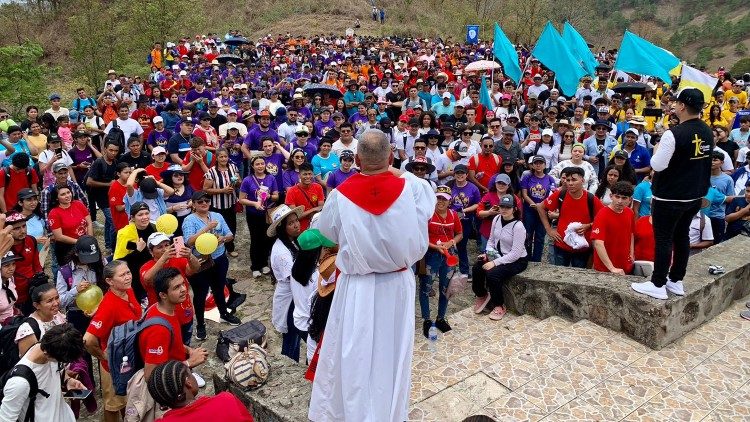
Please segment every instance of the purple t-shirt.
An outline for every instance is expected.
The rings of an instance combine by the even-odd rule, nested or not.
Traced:
[[[296,139],[287,145],[287,150],[290,152],[296,148],[302,149],[305,153],[307,162],[311,162],[312,158],[317,154],[317,148],[309,142],[304,146],[299,146]]]
[[[73,161],[73,165],[77,165],[83,162],[93,163],[96,158],[93,153],[93,150],[87,146],[84,150],[80,150],[77,146],[73,146],[68,152],[69,155]],[[74,173],[77,180],[79,184],[83,185],[85,176],[89,169],[74,169]]]
[[[462,209],[473,205],[479,203],[481,196],[479,189],[473,183],[468,183],[462,187],[458,187],[455,183],[451,183],[451,189],[452,195],[451,208],[455,211],[459,211]]]
[[[546,199],[555,188],[555,183],[553,179],[550,175],[546,174],[540,178],[531,173],[527,173],[521,178],[520,185],[521,189],[527,189],[529,197],[536,203],[540,203]]]
[[[171,137],[173,133],[167,129],[160,132],[156,130],[152,130],[149,134],[147,141],[147,145],[154,147],[158,146],[162,146],[166,150],[168,142]]]
[[[264,132],[258,124],[250,129],[246,136],[245,135],[244,144],[251,150],[261,150],[261,138],[268,136],[272,138],[274,142],[278,142],[278,135],[276,131],[270,128],[265,131]]]
[[[283,172],[282,180],[282,184],[284,191],[291,187],[295,185],[299,182],[299,172],[292,170],[287,170]]]
[[[200,93],[193,89],[186,94],[185,100],[189,102],[193,102],[199,98],[206,98],[208,101],[213,100],[213,95],[209,91],[205,89]],[[204,111],[208,109],[208,103],[199,102],[194,106],[199,110],[204,110]]]
[[[341,169],[337,169],[330,172],[327,179],[326,183],[329,188],[334,189],[338,187],[342,183],[350,177],[355,174],[356,174],[356,170],[352,169],[347,173],[344,173]]]
[[[283,172],[283,165],[285,162],[284,156],[280,153],[274,153],[270,156],[263,156],[266,164],[266,170],[268,174],[275,178],[277,187],[283,186],[283,182],[282,178]]]
[[[314,128],[316,133],[321,137],[325,135],[328,129],[331,129],[335,127],[335,124],[333,120],[329,118],[330,119],[326,122],[319,120],[314,123]]]
[[[257,193],[262,185],[268,187],[269,197],[266,201],[266,208],[270,208],[272,204],[270,197],[271,193],[279,191],[274,177],[267,175],[263,179],[258,179],[253,175],[249,175],[243,179],[240,188],[240,192],[246,193],[247,197],[250,201],[258,201]],[[259,210],[254,207],[245,206],[246,212],[250,214],[262,215],[265,214],[265,210]]]

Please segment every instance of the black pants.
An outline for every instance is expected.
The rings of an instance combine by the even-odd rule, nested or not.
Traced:
[[[212,211],[219,213],[223,217],[226,222],[229,229],[236,237],[237,233],[237,224],[236,211],[233,205],[232,207],[225,209],[217,209],[212,207]],[[224,244],[228,253],[234,252],[235,248],[235,241],[233,240]]]
[[[286,320],[287,322],[287,333],[282,334],[282,345],[281,354],[288,357],[297,362],[299,362],[301,341],[307,341],[307,332],[299,330],[294,324],[293,312],[295,308],[293,301],[289,307]]]
[[[701,201],[697,200],[688,202],[667,201],[652,199],[652,216],[655,244],[655,251],[654,270],[650,279],[656,287],[663,287],[666,283],[667,274],[674,281],[682,281],[685,275],[690,251],[689,230],[690,224],[693,218],[700,209]]]
[[[529,261],[525,257],[511,263],[498,265],[487,271],[482,268],[484,261],[479,261],[474,264],[473,270],[472,290],[477,297],[485,297],[489,291],[491,298],[490,303],[492,307],[504,305],[504,301],[502,289],[504,283],[512,277],[520,273],[526,269]]]
[[[272,245],[271,240],[266,233],[269,226],[266,222],[266,217],[262,214],[260,215],[256,214],[246,213],[247,222],[251,240],[250,247],[251,271],[261,271],[262,268],[268,266],[269,259]]]
[[[720,218],[710,217],[711,226],[714,238],[714,244],[720,243],[724,240],[726,225],[725,218]]]
[[[196,317],[196,321],[199,326],[204,326],[205,322],[204,318],[206,298],[210,287],[210,289],[221,315],[226,315],[226,301],[224,295],[224,289],[229,263],[226,255],[222,255],[221,257],[214,259],[215,265],[208,269],[200,272],[188,277],[191,286],[193,290],[193,305]]]

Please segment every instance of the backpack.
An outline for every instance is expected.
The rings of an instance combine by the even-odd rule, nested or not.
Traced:
[[[587,205],[591,222],[593,223],[595,214],[594,199],[594,195],[590,192],[586,191],[587,195]],[[560,192],[558,199],[558,206],[559,210],[561,210],[563,202],[566,196],[567,192],[568,191],[564,190]]]
[[[10,186],[11,172],[10,166],[5,166],[7,167],[3,167],[4,173],[4,186],[6,187]],[[33,186],[33,177],[32,168],[28,167],[24,170],[26,170],[26,174],[28,186],[29,187]]]
[[[111,142],[116,143],[119,147],[121,152],[124,151],[125,143],[125,136],[123,130],[119,127],[117,123],[117,118],[112,121],[112,126],[107,134],[104,139],[104,146]]]
[[[139,353],[138,340],[139,334],[145,329],[153,326],[160,325],[168,329],[170,333],[170,345],[173,340],[173,332],[170,323],[165,319],[161,317],[156,317],[148,318],[144,317],[136,321],[129,321],[121,325],[114,327],[108,341],[107,348],[108,361],[110,365],[110,372],[116,395],[125,396],[127,392],[127,387],[128,383],[134,374],[140,369],[145,366]],[[121,372],[121,364],[125,356],[131,367],[128,370]]]
[[[33,318],[20,315],[12,318],[9,323],[3,326],[0,330],[0,374],[5,374],[12,369],[17,364],[21,357],[18,352],[18,346],[15,340],[17,331],[23,323],[28,322],[32,329],[38,340],[41,338],[41,331],[37,320]]]
[[[49,398],[49,393],[38,388],[38,382],[36,376],[30,367],[26,365],[19,364],[14,366],[11,370],[4,374],[0,379],[0,402],[4,397],[4,389],[8,381],[9,380],[14,377],[20,377],[24,379],[28,382],[30,388],[28,397],[29,401],[26,413],[23,420],[25,422],[33,422],[35,419],[35,402],[37,394],[41,394],[45,398]]]
[[[77,97],[74,103],[75,107],[74,107],[76,111],[80,112],[79,113],[82,111],[81,106],[81,98],[79,97],[78,99]],[[88,100],[89,101],[88,105],[91,105],[93,108],[95,104],[95,100],[91,97],[89,97]]]
[[[229,330],[219,332],[216,348],[216,355],[224,362],[228,362],[238,353],[247,348],[249,344],[256,344],[265,349],[267,343],[266,336],[266,328],[259,320],[253,320]]]

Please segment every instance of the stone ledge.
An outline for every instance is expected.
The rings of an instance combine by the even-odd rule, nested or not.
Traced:
[[[560,267],[544,264],[531,264],[526,271],[515,277],[505,286],[506,304],[520,314],[529,314],[541,319],[556,315],[575,321],[585,319],[616,331],[622,332],[637,341],[653,349],[660,349],[716,316],[728,307],[733,301],[750,294],[750,263],[745,254],[739,251],[750,251],[750,238],[739,236],[710,248],[690,258],[685,281],[686,296],[680,298],[671,294],[667,301],[653,299],[635,292],[630,287],[630,282],[643,281],[642,277],[630,276],[619,276],[587,270]],[[726,269],[726,273],[716,276],[708,274],[708,267],[711,263],[721,265]]]

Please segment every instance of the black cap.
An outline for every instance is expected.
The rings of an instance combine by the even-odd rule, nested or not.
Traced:
[[[17,261],[24,259],[20,256],[15,255],[12,251],[7,251],[2,257],[1,262],[0,260],[0,265],[4,265]]]
[[[139,189],[145,199],[155,199],[158,197],[157,184],[154,178],[146,177],[139,184]]]
[[[617,158],[619,158],[628,159],[628,155],[626,151],[622,150],[618,150],[614,153],[614,157]]]
[[[75,246],[75,253],[81,263],[85,264],[89,264],[101,261],[101,254],[98,243],[95,237],[88,235],[84,235],[77,240]]]
[[[681,102],[691,107],[698,109],[702,108],[705,102],[703,92],[696,88],[688,87],[683,89],[678,93],[677,97],[677,101]]]
[[[459,164],[454,167],[454,173],[468,173],[468,168],[466,165],[462,164]]]
[[[19,201],[34,197],[38,197],[38,194],[31,189],[29,188],[24,188],[20,190],[19,190],[17,194],[17,198]]]
[[[190,118],[182,118],[180,121],[181,124],[185,123],[194,124],[193,120]]]
[[[210,199],[210,195],[205,191],[201,190],[193,193],[191,200],[194,202],[204,198],[206,198]]]
[[[141,201],[138,201],[131,205],[130,210],[130,216],[133,217],[139,212],[145,210],[149,210],[149,208],[147,204]]]

